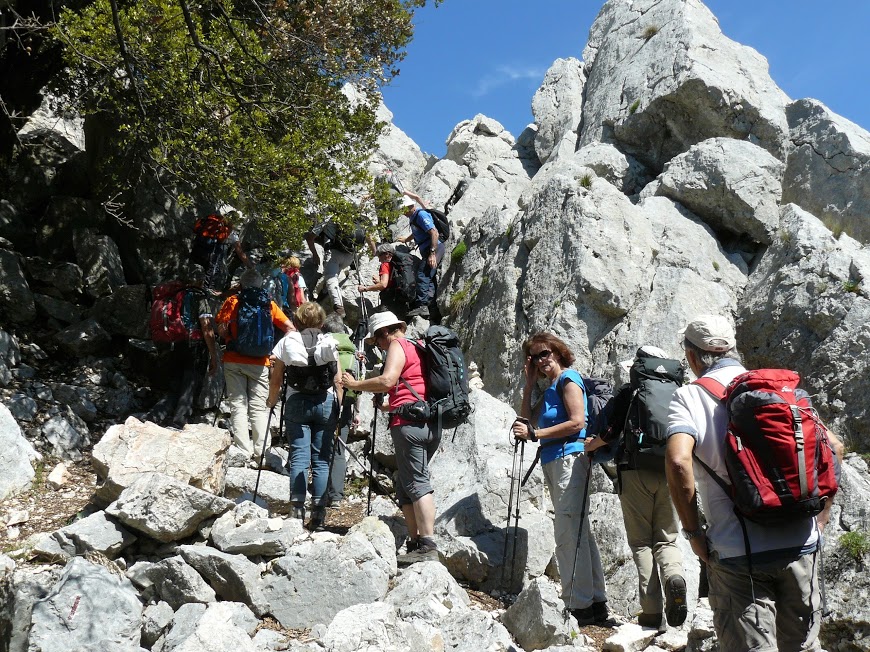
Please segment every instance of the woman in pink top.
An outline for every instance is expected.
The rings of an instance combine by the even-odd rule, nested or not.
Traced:
[[[371,315],[368,343],[375,344],[387,354],[382,375],[364,380],[356,380],[348,372],[342,373],[342,385],[348,389],[387,394],[388,400],[378,407],[391,413],[390,430],[396,452],[399,481],[396,488],[397,497],[406,521],[410,539],[407,546],[408,553],[397,558],[399,565],[408,565],[420,561],[438,561],[438,553],[434,538],[435,506],[429,472],[429,461],[437,450],[440,441],[428,424],[428,410],[421,349],[405,338],[406,323],[400,320],[391,312],[382,312]]]

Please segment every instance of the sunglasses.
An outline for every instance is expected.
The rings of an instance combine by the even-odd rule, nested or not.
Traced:
[[[532,363],[537,363],[551,356],[553,352],[550,350],[543,350],[535,354],[530,355],[530,359]]]

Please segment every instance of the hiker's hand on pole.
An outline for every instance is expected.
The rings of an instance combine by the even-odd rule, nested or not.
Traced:
[[[343,371],[341,378],[341,385],[346,389],[354,389],[353,386],[356,382],[353,376],[347,371]]]
[[[530,432],[528,424],[520,420],[516,420],[512,426],[512,430],[513,434],[516,439],[524,440],[528,440]]]
[[[584,440],[584,449],[587,454],[590,454],[600,448],[606,445],[606,442],[598,436],[592,438]]]

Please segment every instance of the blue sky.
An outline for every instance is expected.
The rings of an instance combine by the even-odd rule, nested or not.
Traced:
[[[394,122],[426,152],[442,157],[446,151],[445,142],[455,124],[480,112],[499,121],[516,137],[532,119],[531,100],[550,64],[557,58],[581,57],[592,24],[604,0],[445,0],[437,10],[429,7],[417,12],[415,39],[410,45],[398,78],[384,90],[385,103],[394,114]],[[723,32],[733,40],[756,49],[769,60],[772,79],[792,98],[813,97],[866,129],[870,129],[870,0],[706,0],[706,4],[718,18]]]

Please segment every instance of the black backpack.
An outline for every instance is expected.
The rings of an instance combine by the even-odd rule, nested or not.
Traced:
[[[630,383],[632,395],[623,430],[620,463],[632,469],[641,468],[663,470],[667,438],[668,416],[669,407],[674,391],[684,383],[684,368],[681,362],[673,359],[638,356],[630,369]]]
[[[419,210],[424,210],[431,215],[435,226],[439,234],[439,240],[446,243],[449,238],[450,232],[449,221],[447,215],[443,212],[434,208],[425,208],[423,209],[419,209],[414,214],[413,219],[416,219],[419,212]]]
[[[314,395],[325,394],[332,385],[337,369],[337,363],[333,362],[317,365],[315,359],[315,350],[318,338],[322,333],[321,329],[315,328],[307,328],[300,332],[303,344],[308,355],[308,361],[306,365],[286,365],[286,377],[288,386],[302,393]]]
[[[416,296],[416,258],[405,252],[394,252],[391,262],[390,286],[381,293],[382,300],[391,305],[407,307],[414,303]]]
[[[439,436],[442,428],[454,428],[465,422],[472,411],[469,395],[468,378],[464,358],[457,334],[446,327],[436,325],[428,328],[425,335],[423,344],[409,340],[420,350],[423,360],[430,420],[434,423]],[[422,400],[406,380],[400,377],[400,379],[417,399]]]

